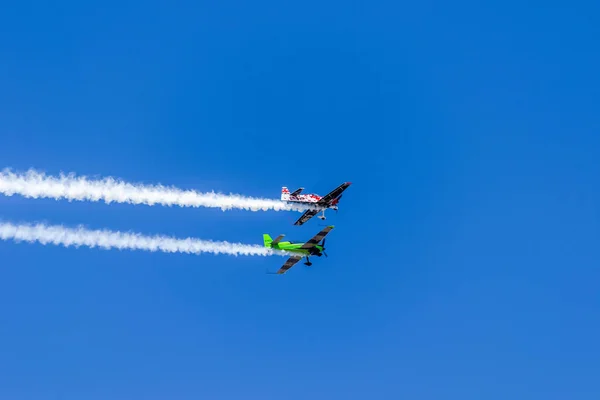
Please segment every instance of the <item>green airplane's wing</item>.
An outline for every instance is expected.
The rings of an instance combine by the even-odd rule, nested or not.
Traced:
[[[293,266],[299,261],[302,259],[302,256],[291,256],[285,263],[277,272],[277,274],[283,274]]]
[[[335,226],[328,226],[322,230],[316,235],[304,244],[301,248],[302,249],[309,249],[313,247],[319,243],[334,227]]]

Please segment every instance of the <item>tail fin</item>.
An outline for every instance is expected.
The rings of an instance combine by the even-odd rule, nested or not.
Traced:
[[[281,194],[281,200],[289,200],[290,196],[290,192],[288,188],[286,187],[282,187]]]
[[[273,240],[269,234],[263,234],[264,247],[270,248],[273,241]]]

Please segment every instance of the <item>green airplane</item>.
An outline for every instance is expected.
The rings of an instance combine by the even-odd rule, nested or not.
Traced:
[[[283,242],[281,240],[285,235],[279,235],[274,241],[269,234],[263,234],[264,246],[267,248],[295,253],[297,254],[291,256],[285,263],[275,274],[283,274],[303,258],[306,257],[305,265],[310,266],[312,265],[309,259],[310,256],[316,256],[320,257],[323,255],[328,256],[325,252],[325,237],[335,226],[328,226],[322,230],[316,235],[308,241],[304,243],[294,243],[289,241]]]

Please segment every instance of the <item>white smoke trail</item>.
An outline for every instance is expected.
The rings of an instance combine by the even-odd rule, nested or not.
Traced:
[[[136,233],[126,233],[117,231],[99,230],[89,230],[82,227],[74,228],[68,228],[61,226],[50,226],[42,224],[16,224],[0,222],[0,239],[17,241],[38,242],[44,245],[48,244],[61,245],[65,247],[77,247],[84,246],[92,248],[141,250],[155,252],[199,254],[203,253],[224,254],[237,256],[242,255],[253,256],[288,255],[287,252],[277,251],[256,245],[247,245],[239,243],[219,242],[208,241],[191,238],[181,239],[162,236],[146,236]]]
[[[304,211],[309,208],[304,205],[291,205],[279,200],[248,197],[232,194],[228,195],[212,192],[203,193],[192,190],[183,190],[173,187],[168,187],[161,185],[148,185],[127,183],[110,177],[99,180],[91,180],[84,176],[77,177],[73,174],[66,175],[61,173],[59,177],[48,176],[43,173],[31,170],[25,173],[14,173],[5,168],[0,174],[0,193],[9,196],[16,194],[31,198],[47,198],[83,201],[103,201],[108,204],[113,202],[137,204],[191,207],[205,207],[220,208],[224,211],[232,209],[241,209],[255,211],[263,210],[288,211]]]

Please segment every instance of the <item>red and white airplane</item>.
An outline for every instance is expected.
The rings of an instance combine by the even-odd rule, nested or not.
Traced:
[[[324,215],[317,217],[325,221],[325,209],[331,209],[338,210],[338,204],[343,192],[351,185],[351,182],[345,182],[323,197],[315,194],[300,194],[304,188],[300,188],[290,193],[287,187],[282,187],[281,196],[281,200],[290,203],[298,203],[311,206],[311,208],[304,212],[300,218],[293,225],[301,225],[303,224],[321,211]],[[312,205],[316,206],[313,209]]]

